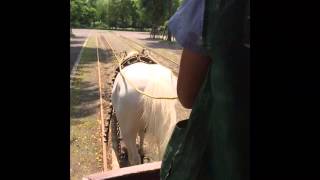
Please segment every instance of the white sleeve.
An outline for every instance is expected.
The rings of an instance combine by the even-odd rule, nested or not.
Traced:
[[[185,0],[181,7],[177,11],[170,19],[168,25],[169,29],[179,44],[186,48],[199,53],[205,53],[202,43],[203,18],[204,14],[204,10],[205,0]]]

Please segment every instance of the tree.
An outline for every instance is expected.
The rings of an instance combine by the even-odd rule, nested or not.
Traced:
[[[109,25],[109,0],[96,0],[96,6],[95,4],[96,10],[97,24],[104,25]]]
[[[109,26],[111,27],[115,27],[117,28],[119,24],[119,14],[120,14],[118,9],[119,9],[120,4],[120,0],[110,0],[108,6],[108,18]]]
[[[164,22],[165,18],[165,9],[164,7],[166,6],[165,3],[164,4],[162,0],[140,0],[140,7],[142,7],[142,9],[141,9],[144,16],[144,20],[149,21],[153,27],[161,25]]]
[[[179,5],[181,0],[70,0],[70,7],[71,15],[70,17],[71,27],[84,27],[104,25],[117,28],[120,27],[132,27],[137,28],[137,27],[142,29],[146,27],[158,27],[164,24],[169,18]],[[169,5],[171,7],[168,9]]]
[[[182,0],[167,0],[168,2],[168,15],[167,19],[169,19],[174,13],[178,8],[182,2]],[[171,41],[172,37],[172,35],[168,28],[166,26],[168,38],[166,39],[169,41]]]
[[[123,13],[119,13],[120,27],[127,27],[132,26],[132,19],[135,18],[131,16],[132,12],[134,11],[133,6],[133,2],[130,0],[121,0],[119,4],[118,10]]]
[[[71,0],[70,3],[70,11],[71,15],[70,18],[71,26],[74,27],[89,27],[96,19],[96,9],[89,4],[86,0]]]
[[[168,0],[168,7],[169,17],[173,16],[172,15],[172,0]],[[169,29],[168,30],[168,36],[167,40],[170,41],[171,41],[171,33]]]

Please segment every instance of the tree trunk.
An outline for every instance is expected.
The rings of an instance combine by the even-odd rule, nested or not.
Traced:
[[[170,41],[172,41],[172,37],[170,36],[172,36],[170,31],[168,27],[168,36],[167,40]]]
[[[168,10],[169,14],[169,19],[172,15],[172,0],[168,0],[169,6],[168,4],[169,12]],[[173,41],[171,39],[171,35],[172,36],[170,31],[168,27],[168,36],[167,40],[169,41]]]

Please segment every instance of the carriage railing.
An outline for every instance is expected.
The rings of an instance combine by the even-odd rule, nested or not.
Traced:
[[[157,162],[156,162],[138,165],[128,167],[124,168],[121,168],[100,173],[92,174],[87,176],[82,179],[85,180],[158,180],[160,179],[160,175],[161,161]]]

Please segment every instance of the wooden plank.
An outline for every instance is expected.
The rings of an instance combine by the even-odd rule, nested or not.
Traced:
[[[145,180],[158,180],[160,179],[160,175],[161,161],[159,162],[149,163],[145,164],[127,167],[109,171],[106,172],[93,174],[83,178],[83,180]]]

